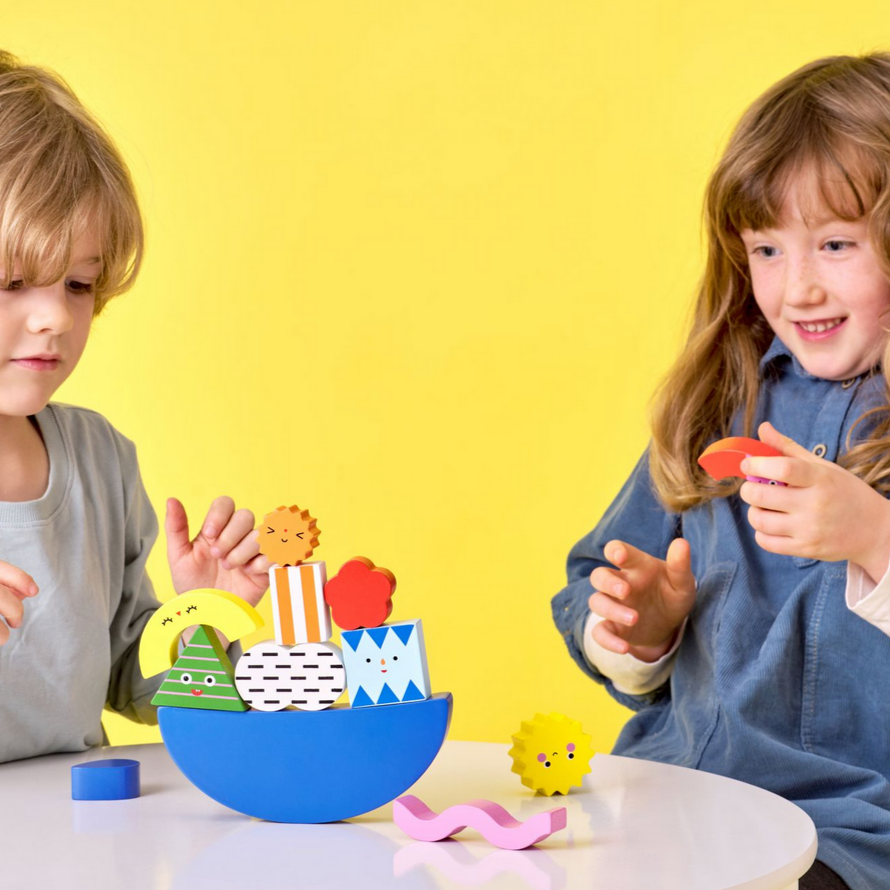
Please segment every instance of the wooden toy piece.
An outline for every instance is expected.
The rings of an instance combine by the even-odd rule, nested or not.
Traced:
[[[756,439],[745,437],[729,437],[717,441],[708,446],[698,459],[698,463],[712,478],[719,480],[728,477],[737,477],[756,482],[785,486],[786,483],[761,477],[750,476],[741,471],[740,466],[743,459],[749,456],[781,456],[782,452],[767,444]]]
[[[351,706],[356,708],[428,699],[430,695],[430,684],[421,619],[373,628],[341,632],[341,638]]]
[[[522,783],[535,791],[548,796],[557,793],[568,794],[571,786],[582,787],[583,775],[590,772],[589,762],[594,753],[590,747],[591,737],[583,732],[580,723],[554,711],[548,716],[538,713],[532,721],[522,721],[520,732],[512,736],[514,745],[508,753],[513,759],[512,771],[520,775]]]
[[[269,570],[270,585],[276,641],[280,644],[290,646],[307,642],[324,642],[331,638],[331,618],[329,606],[325,600],[326,567],[324,561],[303,563],[296,566],[274,566]]]
[[[181,594],[164,603],[152,616],[143,630],[139,651],[140,667],[144,677],[148,678],[172,667],[177,657],[178,638],[188,627],[202,624],[219,629],[231,641],[235,641],[261,628],[264,622],[258,612],[241,598],[227,591],[212,589],[200,589]]]
[[[418,798],[412,795],[406,795],[393,801],[393,822],[412,838],[422,841],[439,841],[450,837],[469,827],[479,831],[487,841],[502,849],[520,850],[538,843],[557,831],[564,829],[567,823],[567,812],[565,807],[558,807],[533,815],[524,823],[515,819],[500,804],[487,800],[473,800],[450,807],[438,814],[429,808]]]
[[[212,627],[201,625],[187,644],[152,700],[152,704],[213,710],[246,711],[248,707],[237,692],[234,682],[234,668]]]
[[[451,693],[441,693],[428,700],[408,703],[398,707],[354,709],[340,704],[324,711],[290,710],[279,714],[256,711],[233,713],[161,707],[157,710],[160,728],[166,749],[182,772],[199,789],[222,804],[250,816],[276,822],[309,823],[340,821],[378,808],[407,791],[431,765],[446,736],[452,708]]]
[[[324,594],[325,599],[332,609],[334,622],[343,630],[378,627],[388,618],[392,611],[392,596],[396,587],[396,580],[391,571],[381,567],[376,567],[369,558],[357,556],[344,563],[337,574],[325,585]]]
[[[302,710],[321,710],[330,707],[346,689],[346,674],[343,662],[342,651],[337,645],[330,642],[306,643],[294,647],[288,652],[289,670],[288,680],[292,688],[290,703]]]
[[[140,761],[129,759],[106,759],[90,761],[74,765],[71,769],[72,800],[120,800],[140,797]]]
[[[236,665],[234,677],[236,687],[243,700],[254,709],[264,711],[281,711],[290,705],[293,688],[290,678],[291,674],[291,665],[288,655],[288,648],[271,641],[265,641],[255,645],[242,654]]]
[[[296,504],[290,507],[280,506],[276,510],[265,515],[261,526],[257,529],[259,549],[273,563],[281,566],[296,565],[310,558],[318,542],[318,537],[321,532],[316,525],[316,519],[311,517],[308,510],[301,510]]]

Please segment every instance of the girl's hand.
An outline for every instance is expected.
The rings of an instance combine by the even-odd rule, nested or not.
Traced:
[[[4,561],[0,561],[0,616],[7,622],[0,621],[0,646],[4,645],[10,637],[10,628],[16,629],[21,626],[24,611],[23,600],[38,594],[38,588],[32,577],[22,570]]]
[[[741,465],[742,472],[788,483],[785,487],[746,482],[740,488],[740,497],[749,504],[748,521],[755,530],[755,539],[761,548],[774,553],[829,561],[848,560],[858,563],[877,581],[884,575],[890,555],[890,501],[854,474],[832,462],[816,456],[765,422],[758,429],[761,440],[781,450],[782,456],[745,458]]]
[[[602,647],[621,654],[630,653],[643,661],[657,661],[672,645],[675,633],[695,603],[695,581],[691,568],[691,550],[687,541],[679,537],[671,542],[665,560],[659,559],[619,540],[609,541],[604,549],[605,557],[620,568],[597,567],[591,574],[590,581],[597,591],[589,599],[589,608],[605,620],[595,625],[592,632],[595,639]]]
[[[224,496],[214,500],[204,521],[202,529],[193,540],[189,539],[188,519],[182,503],[174,498],[168,498],[165,524],[168,557],[174,588],[179,593],[201,588],[213,588],[230,591],[256,607],[268,587],[268,572],[271,564],[265,556],[259,554],[257,536],[254,531],[254,514],[248,509],[235,510],[234,500]]]

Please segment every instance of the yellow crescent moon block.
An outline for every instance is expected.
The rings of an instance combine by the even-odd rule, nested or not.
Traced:
[[[198,589],[181,594],[164,603],[149,620],[142,633],[139,652],[140,666],[143,676],[147,678],[173,667],[177,656],[178,640],[183,631],[194,625],[209,625],[219,630],[231,641],[238,640],[263,626],[264,622],[258,611],[240,598],[227,591],[212,589]]]

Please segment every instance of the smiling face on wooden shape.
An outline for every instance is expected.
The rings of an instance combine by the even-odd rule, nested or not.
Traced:
[[[297,505],[289,507],[281,506],[276,510],[265,515],[262,524],[258,530],[258,540],[260,551],[272,562],[281,566],[296,565],[308,559],[317,545],[320,531],[316,526],[316,520],[310,516],[308,510],[301,510]]]

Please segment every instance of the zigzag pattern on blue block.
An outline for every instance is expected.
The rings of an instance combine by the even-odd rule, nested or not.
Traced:
[[[358,691],[354,699],[351,703],[351,707],[359,707],[373,705],[374,703],[370,696],[365,691],[362,687],[359,687]]]
[[[412,680],[406,689],[403,697],[399,698],[388,685],[384,684],[379,697],[375,702],[361,685],[357,691],[354,699],[351,703],[351,707],[360,707],[372,705],[379,705],[424,700],[426,698]]]

